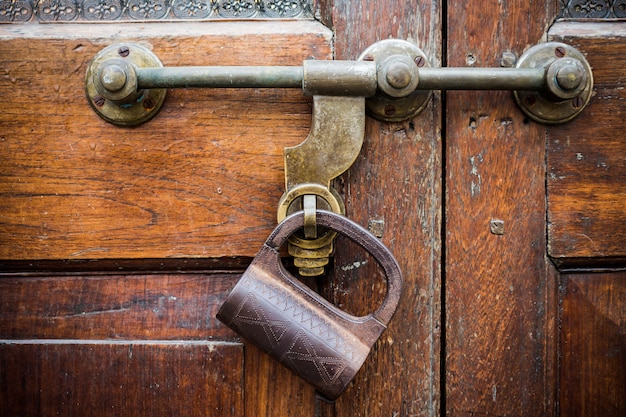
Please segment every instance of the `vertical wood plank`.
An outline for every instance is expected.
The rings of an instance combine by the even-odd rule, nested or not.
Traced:
[[[560,375],[560,415],[575,417],[608,416],[617,416],[626,414],[626,347],[626,272],[597,274],[567,274],[562,277],[562,309],[560,343],[561,360]]]
[[[626,50],[626,28],[623,22],[603,22],[599,23],[561,22],[550,28],[549,40],[564,42],[574,46],[585,54],[593,70],[594,94],[588,107],[573,121],[564,125],[550,128],[548,147],[548,186],[549,252],[556,262],[565,267],[588,266],[593,267],[626,264],[626,229],[623,225],[626,217],[626,160],[624,156],[625,106],[626,58],[622,51]]]
[[[545,253],[545,127],[528,121],[515,105],[510,92],[447,92],[446,97],[446,258],[445,264],[446,312],[446,410],[448,416],[482,415],[543,416],[553,413],[554,365],[550,350],[553,333],[548,310],[554,293]],[[469,1],[448,2],[447,53],[448,66],[499,67],[503,52],[512,52],[519,57],[527,47],[542,41],[546,27],[553,17],[552,2],[509,1],[480,5]],[[491,223],[495,220],[504,221],[504,234],[491,233]]]
[[[348,216],[366,227],[371,220],[385,223],[381,239],[397,257],[405,278],[405,290],[395,316],[353,383],[336,403],[336,416],[371,416],[387,415],[422,416],[439,415],[440,282],[441,243],[440,238],[441,194],[440,101],[438,93],[423,114],[402,123],[380,123],[368,117],[365,144],[357,161],[337,185],[345,195]],[[328,15],[335,33],[335,59],[354,59],[369,45],[381,39],[398,38],[413,42],[425,51],[433,65],[439,65],[441,54],[441,6],[439,1],[412,0],[408,1],[391,0],[360,2],[338,0]],[[344,241],[338,241],[335,257],[334,298],[338,305],[354,313],[372,312],[384,294],[385,288],[377,269],[361,249]]]

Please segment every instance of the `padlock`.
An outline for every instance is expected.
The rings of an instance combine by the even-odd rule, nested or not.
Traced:
[[[267,240],[218,311],[217,318],[244,338],[260,348],[316,388],[319,394],[331,401],[336,399],[345,389],[361,367],[374,344],[386,328],[396,310],[402,290],[402,275],[396,260],[389,250],[370,232],[343,216],[327,211],[320,211],[316,213],[318,225],[340,233],[354,241],[374,257],[386,274],[387,292],[384,300],[374,313],[361,317],[356,317],[337,308],[291,275],[281,263],[279,250],[288,238],[304,224],[304,212],[297,212],[280,223]]]

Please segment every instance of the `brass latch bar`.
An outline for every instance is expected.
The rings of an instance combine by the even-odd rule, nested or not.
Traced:
[[[164,67],[153,53],[138,45],[114,45],[104,49],[94,59],[87,72],[86,87],[92,106],[99,115],[114,124],[128,126],[142,123],[155,115],[164,99],[166,88],[298,88],[308,95],[366,97],[368,114],[385,121],[401,121],[417,115],[429,102],[431,90],[514,90],[517,102],[524,112],[534,120],[545,123],[560,123],[570,120],[582,111],[590,99],[593,85],[591,68],[582,53],[567,45],[553,42],[538,45],[530,49],[519,59],[515,68],[432,68],[421,50],[409,42],[397,40],[385,40],[372,45],[355,61],[304,61],[302,66],[242,66]]]

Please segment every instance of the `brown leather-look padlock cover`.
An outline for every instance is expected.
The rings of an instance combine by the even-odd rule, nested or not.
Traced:
[[[268,239],[219,310],[217,318],[243,337],[263,350],[315,387],[319,393],[330,400],[336,399],[352,380],[364,362],[372,346],[383,332],[396,309],[401,292],[402,280],[400,269],[394,257],[377,238],[357,224],[340,215],[325,211],[317,211],[317,225],[337,231],[359,244],[379,262],[385,273],[387,281],[387,295],[380,307],[372,314],[362,317],[355,317],[338,309],[289,274],[280,261],[279,249],[290,235],[303,226],[303,212],[296,213],[282,221]]]

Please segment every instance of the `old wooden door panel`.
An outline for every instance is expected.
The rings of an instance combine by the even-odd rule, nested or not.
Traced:
[[[250,349],[213,317],[243,268],[274,227],[276,206],[284,187],[282,148],[302,142],[309,132],[311,103],[300,91],[270,90],[171,90],[160,114],[147,125],[132,129],[117,128],[99,119],[91,110],[84,95],[84,75],[90,59],[102,48],[112,43],[137,41],[153,50],[166,65],[300,65],[305,58],[332,59],[331,31],[315,21],[275,22],[242,22],[57,25],[20,24],[0,26],[0,103],[0,269],[0,356],[2,363],[0,415],[39,415],[60,413],[64,415],[277,415],[294,412],[311,415],[314,408],[314,390],[256,349]]]
[[[118,415],[122,412],[145,416],[162,415],[243,415],[244,394],[243,347],[233,333],[217,322],[215,316],[217,301],[224,297],[238,278],[237,274],[185,275],[162,275],[37,277],[7,276],[0,279],[0,369],[0,414],[4,416],[67,415]]]
[[[626,329],[626,272],[614,273],[586,274],[566,274],[562,275],[561,294],[562,312],[560,334],[560,354],[561,358],[560,381],[560,413],[564,416],[622,416],[626,407]]]
[[[239,339],[215,318],[219,303],[236,283],[239,274],[202,274],[139,275],[44,276],[32,277],[7,276],[0,279],[0,331],[4,340],[56,339],[75,340],[218,340],[235,343]]]
[[[276,204],[284,190],[282,148],[300,143],[306,138],[310,124],[310,100],[297,90],[171,90],[159,115],[151,122],[133,129],[116,128],[97,117],[85,101],[84,76],[90,59],[105,46],[118,42],[139,42],[150,47],[165,65],[300,65],[305,58],[332,59],[329,30],[315,21],[270,23],[258,22],[161,24],[65,25],[0,25],[0,100],[3,110],[0,114],[1,173],[0,190],[0,260],[72,259],[204,258],[253,256],[275,224]]]
[[[578,118],[566,125],[548,129],[548,253],[563,272],[559,281],[560,306],[558,350],[560,359],[559,380],[559,405],[561,415],[574,416],[623,415],[626,411],[626,329],[626,276],[625,272],[589,273],[584,271],[620,270],[626,266],[626,167],[624,156],[626,152],[624,109],[626,75],[624,69],[626,61],[620,52],[626,45],[626,30],[624,23],[570,22],[556,23],[549,31],[549,38],[575,45],[586,54],[594,72],[595,93],[589,108]]]
[[[539,416],[552,414],[554,408],[554,322],[551,316],[555,309],[554,295],[555,281],[546,262],[545,217],[545,127],[528,120],[516,106],[510,92],[447,92],[446,97],[446,208],[445,300],[446,316],[445,380],[446,412],[448,416],[481,415]],[[527,48],[542,41],[546,28],[555,17],[554,2],[491,2],[488,6],[470,1],[448,2],[447,29],[447,66],[500,67],[504,51],[519,57]],[[491,221],[504,221],[503,234],[492,233]]]
[[[163,415],[170,416],[244,415],[244,382],[243,367],[244,357],[242,345],[207,341],[147,342],[112,341],[90,342],[63,340],[53,342],[30,340],[0,344],[0,365],[2,372],[0,379],[0,414],[4,416],[43,416],[52,415],[75,416],[117,416],[124,415],[147,416]]]
[[[438,414],[440,405],[440,330],[441,246],[440,229],[442,201],[441,196],[441,119],[440,95],[436,95],[423,114],[401,123],[382,123],[368,118],[366,128],[366,141],[356,162],[338,185],[346,195],[347,214],[361,224],[383,223],[382,240],[396,256],[403,272],[405,290],[396,314],[389,327],[378,342],[353,383],[337,401],[333,416],[433,416]],[[441,2],[421,0],[356,1],[334,1],[334,7],[322,8],[322,16],[335,33],[335,59],[354,59],[367,46],[381,39],[394,38],[408,39],[423,49],[435,65],[439,65],[441,58]],[[371,312],[385,290],[384,284],[373,265],[356,245],[342,245],[337,246],[332,294],[338,305],[360,314]]]
[[[548,180],[549,254],[563,268],[582,266],[614,266],[626,263],[626,229],[623,224],[626,217],[626,167],[624,106],[626,77],[625,71],[626,59],[621,52],[626,45],[626,28],[623,22],[619,23],[562,22],[553,26],[549,33],[550,39],[569,43],[579,48],[586,54],[593,69],[595,94],[589,107],[577,118],[570,123],[549,130],[548,155]]]

